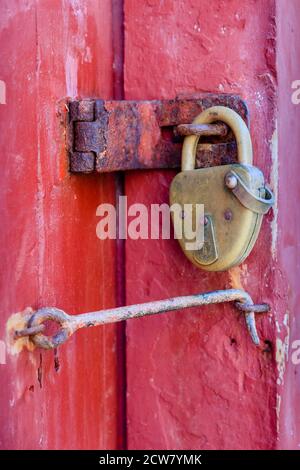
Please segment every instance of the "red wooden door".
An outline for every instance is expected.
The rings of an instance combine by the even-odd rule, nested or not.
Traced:
[[[205,307],[205,313],[194,310],[169,314],[161,318],[142,319],[127,324],[128,445],[132,448],[254,448],[270,448],[274,447],[275,406],[273,358],[271,354],[254,348],[243,326],[243,317],[236,314],[230,305]],[[181,93],[204,91],[236,92],[245,98],[249,106],[253,122],[252,133],[255,149],[255,163],[269,174],[270,154],[267,143],[273,132],[271,107],[267,102],[273,98],[265,88],[265,84],[256,79],[256,73],[264,61],[261,39],[252,43],[253,30],[257,28],[263,36],[267,38],[270,2],[264,2],[259,18],[254,12],[254,2],[217,2],[219,8],[212,8],[210,1],[192,2],[143,2],[143,8],[137,8],[134,0],[126,2],[125,98],[130,99],[169,98]],[[268,301],[270,288],[262,279],[269,268],[270,250],[270,221],[264,221],[263,233],[253,252],[243,265],[224,273],[208,273],[197,269],[187,261],[174,240],[128,241],[126,249],[127,303],[233,287],[247,289],[255,294],[256,301],[261,297]],[[167,202],[170,183],[174,172],[129,174],[126,178],[126,191],[130,202],[137,199],[146,204]],[[252,42],[251,61],[241,63],[239,58]],[[264,339],[272,338],[271,325],[264,322]],[[262,97],[263,114],[255,104],[258,96]],[[248,27],[241,38],[240,29],[246,20]],[[261,415],[270,432],[266,433],[260,419]],[[230,68],[224,59],[230,57]],[[258,136],[263,131],[264,139]]]
[[[299,194],[297,179],[299,160],[296,149],[300,147],[299,134],[295,130],[300,108],[293,107],[290,98],[290,85],[299,72],[299,26],[300,12],[298,0],[283,3],[272,0],[243,1],[239,0],[70,0],[16,1],[1,1],[1,26],[2,62],[0,82],[1,144],[1,294],[0,353],[1,409],[0,446],[4,448],[81,449],[97,448],[194,449],[269,449],[277,447],[298,447],[300,431],[298,407],[300,387],[296,366],[287,361],[289,343],[299,338],[299,321],[297,317],[299,253],[297,249],[299,225],[295,216]],[[200,92],[227,92],[240,94],[249,105],[256,165],[263,169],[276,194],[276,209],[265,218],[261,235],[251,255],[244,264],[225,273],[209,273],[198,270],[187,261],[175,240],[127,240],[125,247],[113,240],[100,241],[96,236],[96,208],[102,202],[114,204],[121,189],[120,179],[111,175],[69,175],[65,143],[65,99],[79,97],[142,99],[166,99]],[[127,322],[125,348],[124,327],[110,326],[80,331],[57,351],[11,352],[5,344],[6,322],[10,316],[28,306],[54,305],[72,313],[181,295],[231,287],[246,289],[256,302],[265,301],[272,305],[272,315],[256,319],[262,342],[260,349],[253,346],[245,329],[244,318],[227,304],[197,309]],[[128,204],[136,202],[146,204],[167,202],[173,170],[127,172],[124,178]],[[290,164],[284,166],[287,151]],[[127,396],[127,413],[123,404]],[[126,387],[124,378],[126,356]]]
[[[112,2],[108,0],[63,1],[59,0],[28,1],[1,1],[1,34],[2,54],[1,79],[6,85],[6,99],[0,104],[1,122],[1,265],[1,340],[4,341],[6,321],[11,314],[22,310],[27,306],[57,305],[73,313],[116,305],[116,286],[115,277],[116,253],[114,241],[100,242],[96,236],[96,208],[102,201],[114,203],[115,195],[113,175],[76,177],[69,174],[65,145],[64,102],[65,97],[88,96],[114,97],[114,62],[117,58],[113,46],[113,29],[119,26],[113,22]],[[1,412],[0,448],[44,448],[49,449],[116,448],[122,439],[122,431],[119,427],[120,417],[118,371],[118,333],[115,325],[77,335],[73,343],[61,348],[55,353],[37,351],[11,355],[7,349],[1,365]]]
[[[128,448],[181,449],[269,449],[280,445],[293,448],[299,446],[299,373],[290,358],[288,346],[300,335],[297,314],[299,255],[297,248],[299,235],[298,210],[295,206],[299,198],[298,166],[300,108],[291,103],[291,83],[299,76],[299,2],[198,0],[175,1],[141,0],[125,0],[125,99],[159,99],[203,92],[238,93],[249,105],[255,163],[271,182],[276,195],[275,210],[265,218],[260,236],[252,253],[243,264],[224,273],[208,273],[196,269],[187,261],[175,240],[128,240],[126,247],[126,283],[127,303],[131,303],[223,288],[235,287],[247,290],[257,302],[266,301],[272,305],[272,315],[256,318],[262,343],[260,348],[255,348],[245,330],[243,317],[237,314],[230,305],[220,305],[196,309],[127,323],[127,396]],[[126,177],[126,192],[129,204],[136,201],[146,204],[167,202],[170,182],[173,176],[171,171],[130,173]],[[288,384],[285,380],[285,370],[288,363]]]

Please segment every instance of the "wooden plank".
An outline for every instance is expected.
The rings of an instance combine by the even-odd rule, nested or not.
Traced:
[[[272,353],[275,348],[275,330],[268,318],[257,319],[258,327],[262,340],[262,349],[255,349],[245,330],[244,318],[235,314],[231,307],[220,305],[205,308],[205,312],[198,316],[197,310],[167,314],[159,318],[140,319],[127,325],[128,445],[131,449],[267,449],[276,446],[276,370]],[[275,95],[269,79],[273,78],[275,54],[273,41],[274,27],[270,17],[274,14],[274,2],[242,2],[235,0],[230,2],[205,0],[180,2],[148,0],[125,0],[126,43],[125,58],[125,98],[130,100],[147,99],[171,99],[178,95],[206,92],[235,92],[243,96],[250,109],[255,164],[263,169],[268,179],[271,165],[270,141],[274,130]],[[192,266],[182,253],[176,240],[128,240],[126,250],[127,300],[128,304],[231,287],[245,288],[258,301],[274,301],[271,244],[270,214],[253,252],[243,265],[224,273],[203,272]],[[151,204],[167,203],[170,184],[174,171],[135,172],[126,176],[127,204],[142,203],[150,209]],[[259,73],[264,73],[265,79],[259,78]]]
[[[3,210],[1,221],[1,340],[5,339],[5,327],[8,316],[29,306],[34,308],[48,304],[54,304],[74,313],[115,305],[115,241],[99,241],[96,236],[96,208],[102,201],[114,203],[114,184],[111,176],[77,178],[69,174],[64,131],[60,121],[65,118],[64,99],[100,95],[106,98],[113,98],[113,55],[111,43],[111,2],[45,0],[41,2],[1,2],[2,79],[6,84],[7,94],[6,105],[1,105],[1,206]],[[117,444],[118,397],[117,390],[116,330],[114,326],[84,332],[56,353],[35,351],[12,355],[6,350],[5,364],[0,365],[1,407],[0,448],[29,449],[61,449],[114,448]]]

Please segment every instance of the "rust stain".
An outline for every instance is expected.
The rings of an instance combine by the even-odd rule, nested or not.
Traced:
[[[42,368],[43,362],[42,353],[40,353],[40,361],[39,366],[37,370],[37,377],[40,387],[41,388],[42,388],[42,384],[43,372]]]
[[[60,362],[57,349],[56,347],[54,350],[54,368],[56,372],[59,372],[60,366]]]
[[[28,320],[32,316],[33,310],[31,307],[27,307],[25,310],[12,314],[8,319],[6,325],[6,340],[7,350],[9,354],[14,355],[19,354],[23,349],[27,349],[29,351],[33,351],[35,348],[35,346],[28,336],[24,337],[16,338],[15,335],[15,331],[22,330],[26,328]]]
[[[230,287],[237,289],[244,289],[245,278],[248,272],[247,269],[247,265],[245,264],[241,266],[236,266],[232,268],[228,271]]]
[[[204,94],[195,98],[185,99],[142,101],[106,101],[99,99],[87,99],[79,101],[70,101],[68,105],[67,144],[69,155],[70,171],[76,173],[109,172],[139,169],[180,168],[181,162],[181,152],[183,136],[173,133],[178,125],[184,125],[183,133],[187,132],[186,125],[205,109],[214,105],[223,105],[231,108],[241,115],[248,125],[248,111],[244,102],[238,95],[224,94],[217,95],[209,94]],[[237,150],[235,140],[232,133],[222,124],[214,124],[215,132],[210,129],[201,129],[201,143],[198,147],[197,154],[197,167],[201,168],[214,165],[222,165],[235,162],[237,157]]]

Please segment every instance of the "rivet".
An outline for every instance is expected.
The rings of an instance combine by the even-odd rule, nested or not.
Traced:
[[[230,221],[232,220],[233,214],[231,210],[229,209],[228,209],[224,212],[224,216],[225,220]]]
[[[236,176],[230,173],[227,173],[226,177],[225,175],[225,182],[226,186],[230,189],[234,189],[237,185],[238,181]]]

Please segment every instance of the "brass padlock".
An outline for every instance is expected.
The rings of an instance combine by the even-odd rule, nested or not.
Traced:
[[[178,240],[186,256],[197,266],[208,271],[223,271],[243,262],[252,250],[259,233],[263,216],[273,204],[273,194],[265,185],[263,173],[253,165],[252,145],[249,131],[241,116],[231,109],[223,106],[216,106],[205,110],[194,119],[193,124],[208,124],[217,121],[223,121],[231,128],[236,139],[238,152],[238,163],[200,169],[195,169],[196,150],[200,136],[190,135],[184,139],[182,154],[182,171],[173,179],[170,190],[170,203],[179,205],[182,209],[182,217],[176,216],[176,212],[172,213],[175,236]],[[197,222],[203,225],[204,241],[200,248],[186,249],[192,245],[182,229],[184,217],[191,217],[193,226],[197,226]],[[204,204],[204,216],[200,222],[196,220],[196,204]],[[192,209],[189,215],[184,212],[185,204],[190,204]]]

